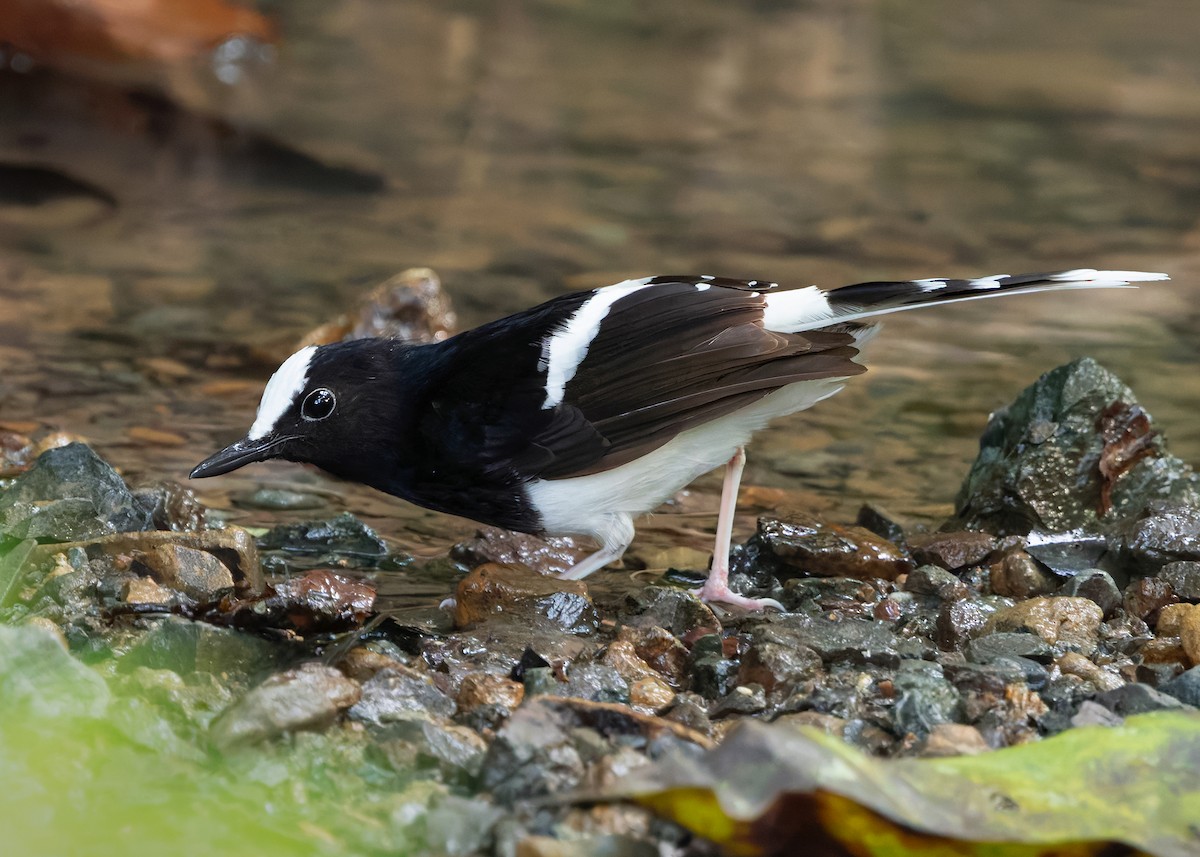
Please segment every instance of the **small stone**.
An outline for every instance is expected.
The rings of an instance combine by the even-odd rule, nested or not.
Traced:
[[[593,633],[599,626],[599,616],[582,581],[566,580],[543,576],[522,567],[486,564],[475,569],[460,582],[456,590],[455,623],[458,628],[468,628],[498,618],[511,622],[551,626],[572,634],[585,635]]]
[[[1180,620],[1179,629],[1180,642],[1192,666],[1200,665],[1200,605],[1193,605],[1191,610],[1186,613]]]
[[[1022,631],[1035,634],[1051,646],[1059,643],[1076,648],[1085,654],[1090,654],[1096,647],[1099,627],[1103,617],[1101,609],[1091,600],[1077,597],[1061,597],[1039,596],[998,611],[985,624],[985,631]]]
[[[632,642],[636,654],[658,674],[662,676],[673,688],[680,689],[686,682],[690,653],[680,640],[664,628],[654,625],[636,627],[625,624],[618,633],[618,639]]]
[[[326,344],[338,341],[373,337],[392,338],[414,343],[426,343],[440,341],[452,335],[458,324],[450,298],[443,289],[438,275],[430,268],[409,268],[393,276],[371,291],[349,312],[310,332],[297,347]]]
[[[707,714],[708,708],[706,700],[697,693],[685,692],[676,695],[674,704],[665,717],[669,720],[675,722],[704,734],[709,734],[713,728]]]
[[[1178,637],[1185,618],[1195,610],[1200,609],[1197,605],[1185,603],[1168,604],[1160,610],[1155,626],[1155,634],[1159,636],[1173,636]]]
[[[834,577],[849,577],[861,580],[875,578],[891,580],[912,570],[915,565],[904,550],[860,526],[846,527],[830,523],[814,516],[797,513],[786,519],[759,518],[757,537],[775,563],[794,572]]]
[[[231,498],[235,505],[244,508],[274,511],[297,511],[321,509],[329,505],[328,499],[316,494],[277,488],[261,488],[254,491],[234,493]]]
[[[456,709],[454,702],[439,689],[429,675],[402,665],[398,665],[381,671],[362,685],[362,697],[350,710],[349,715],[353,719],[377,725],[381,725],[398,720],[421,719],[428,717],[447,718],[453,715]]]
[[[997,539],[987,533],[970,531],[916,534],[910,537],[908,543],[914,559],[918,564],[932,564],[951,571],[981,564],[997,547]]]
[[[970,597],[970,589],[957,577],[949,571],[937,565],[927,564],[919,567],[909,574],[904,584],[904,591],[933,596],[943,601],[957,601]]]
[[[1043,569],[1037,561],[1026,552],[1019,550],[1006,552],[1001,561],[990,566],[989,572],[991,588],[995,594],[1023,598],[1051,593],[1057,588],[1056,577]]]
[[[811,617],[803,615],[788,615],[771,622],[773,639],[781,644],[811,649],[827,664],[836,662],[869,663],[884,666],[895,666],[899,661],[897,637],[890,629],[873,620],[846,618],[838,620],[825,615]]]
[[[971,598],[944,603],[939,611],[936,628],[937,645],[944,651],[960,651],[971,638],[979,634],[990,619],[998,610],[1011,606],[1011,599],[988,596],[980,598]]]
[[[153,578],[145,577],[138,577],[130,580],[126,583],[122,598],[126,603],[141,605],[166,605],[172,601],[173,593],[159,585]]]
[[[1070,718],[1070,725],[1075,728],[1090,726],[1112,727],[1123,725],[1124,718],[1095,701],[1091,700],[1084,700],[1080,705],[1079,711]]]
[[[373,560],[388,555],[387,544],[368,526],[346,511],[332,520],[278,525],[262,536],[259,543],[263,550],[284,550],[291,553],[313,556],[352,557]]]
[[[668,683],[639,656],[632,642],[619,639],[610,644],[604,656],[604,662],[617,670],[629,686],[629,701],[632,706],[653,713],[667,708],[674,699],[674,692]]]
[[[579,785],[584,775],[584,762],[570,735],[570,728],[561,709],[545,697],[526,701],[505,723],[491,743],[482,767],[482,785],[502,805],[542,795],[564,793]]]
[[[1161,685],[1158,689],[1162,692],[1177,699],[1184,704],[1200,708],[1200,666],[1189,669]]]
[[[524,566],[542,575],[556,575],[569,569],[588,555],[589,551],[569,536],[544,538],[490,527],[485,527],[478,530],[472,540],[454,545],[451,551],[451,558],[471,568],[487,563]]]
[[[647,676],[629,681],[629,699],[631,707],[643,711],[657,714],[661,714],[671,707],[675,701],[676,693],[667,682],[660,677],[654,676]]]
[[[1179,561],[1200,562],[1200,504],[1194,501],[1185,503],[1152,504],[1145,515],[1132,523],[1122,545],[1124,558],[1145,574],[1158,574],[1165,565]],[[1180,490],[1189,490],[1197,475],[1189,472],[1186,479],[1179,479]]]
[[[1170,585],[1178,597],[1183,601],[1200,602],[1200,562],[1177,561],[1168,563],[1159,570],[1157,577]]]
[[[1100,569],[1084,570],[1069,578],[1060,589],[1058,594],[1066,596],[1088,598],[1100,607],[1105,617],[1110,616],[1117,607],[1121,606],[1121,594],[1111,575]]]
[[[556,695],[588,700],[593,702],[610,703],[628,703],[630,695],[629,685],[619,672],[610,665],[601,663],[585,663],[571,670],[566,683],[556,688]]]
[[[880,507],[870,503],[862,505],[857,514],[855,524],[894,544],[903,544],[905,539],[903,527],[895,521],[894,517]]]
[[[1127,683],[1118,688],[1098,695],[1095,701],[1122,717],[1166,709],[1179,709],[1185,707],[1179,699],[1164,692],[1139,683]]]
[[[378,643],[356,646],[346,653],[337,663],[338,668],[348,677],[361,683],[368,681],[381,670],[404,664],[403,661],[389,653],[374,648]]]
[[[241,600],[230,604],[226,612],[239,627],[261,628],[287,628],[303,634],[343,631],[359,626],[372,611],[376,596],[375,590],[367,583],[323,569],[315,569],[300,577],[294,577],[272,585],[260,598]]]
[[[822,659],[811,649],[799,643],[785,632],[781,632],[772,625],[761,625],[755,629],[751,644],[741,659],[739,681],[744,685],[755,684],[762,687],[767,694],[789,694],[822,671]]]
[[[288,671],[272,676],[249,692],[221,715],[213,724],[211,734],[216,744],[223,749],[259,742],[291,731],[321,729],[333,722],[339,712],[355,704],[361,696],[360,686],[335,669],[318,663],[307,663]]]
[[[1178,636],[1167,636],[1161,635],[1145,641],[1138,651],[1143,663],[1149,665],[1172,664],[1182,664],[1189,659]]]
[[[718,701],[709,715],[715,719],[730,714],[756,714],[766,709],[767,705],[766,696],[763,688],[757,685],[738,685],[724,697]]]
[[[510,713],[520,705],[525,695],[525,685],[505,676],[481,672],[474,672],[465,676],[460,684],[456,702],[459,710],[468,712],[483,706],[492,706]]]
[[[1076,652],[1066,652],[1055,661],[1062,674],[1076,676],[1092,683],[1100,692],[1113,690],[1127,683],[1114,671],[1100,667],[1084,656]]]
[[[896,730],[899,735],[912,734],[922,739],[937,725],[956,721],[962,715],[962,704],[957,690],[944,676],[938,665],[921,661],[903,661],[896,673],[893,683],[898,696],[893,712]]]
[[[724,657],[720,635],[712,634],[698,639],[693,648],[693,660],[691,669],[693,690],[709,699],[718,699],[729,693],[736,684],[737,674],[739,666],[738,661]]]
[[[944,722],[934,726],[926,737],[920,749],[919,754],[926,757],[948,757],[966,755],[976,755],[991,749],[977,728],[967,724]]]
[[[999,659],[1012,658],[1024,658],[1048,664],[1054,658],[1051,646],[1036,634],[1023,632],[992,632],[971,640],[965,647],[965,654],[969,662],[984,664],[992,663]]]
[[[212,553],[178,544],[162,544],[143,554],[138,558],[163,585],[182,592],[200,604],[211,604],[235,588],[232,572]]]
[[[658,627],[666,630],[675,637],[694,635],[704,630],[719,632],[722,626],[713,611],[697,597],[686,591],[675,587],[648,586],[631,595],[632,606],[628,622],[638,627]]]
[[[1168,604],[1175,603],[1178,599],[1170,585],[1164,580],[1154,577],[1136,579],[1125,590],[1123,601],[1126,612],[1153,625],[1157,620],[1159,611]]]

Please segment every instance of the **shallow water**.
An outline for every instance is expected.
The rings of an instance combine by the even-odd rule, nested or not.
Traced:
[[[21,427],[53,426],[88,438],[132,480],[184,479],[190,466],[248,426],[263,381],[301,335],[398,270],[419,264],[437,268],[468,326],[563,292],[653,273],[700,272],[830,286],[876,278],[983,274],[1091,266],[1171,272],[1175,282],[1141,289],[992,301],[894,317],[871,348],[872,370],[838,397],[772,428],[752,447],[739,538],[749,534],[756,508],[798,505],[848,520],[863,501],[879,502],[906,523],[935,523],[947,514],[987,416],[1043,371],[1081,354],[1096,356],[1130,383],[1185,460],[1200,460],[1196,294],[1200,291],[1200,153],[1200,56],[1194,48],[1200,8],[1156,2],[758,2],[426,4],[304,1],[281,5],[284,40],[276,63],[232,90],[214,85],[201,69],[125,70],[103,83],[47,73],[0,77],[0,421]],[[214,506],[262,483],[314,486],[328,493],[330,514],[349,507],[405,551],[435,556],[473,526],[281,463],[196,485]],[[720,482],[708,476],[671,511],[645,524],[632,556],[653,566],[667,546],[705,547]],[[163,88],[180,106],[127,94],[128,77]],[[244,524],[320,515],[238,510]],[[76,183],[49,187],[31,167],[69,175]],[[206,119],[214,116],[288,147],[274,146]]]

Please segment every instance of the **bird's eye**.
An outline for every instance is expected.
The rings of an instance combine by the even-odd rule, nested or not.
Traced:
[[[336,398],[331,390],[324,388],[318,388],[307,395],[301,406],[301,414],[304,419],[311,421],[324,420],[332,414],[336,405]]]

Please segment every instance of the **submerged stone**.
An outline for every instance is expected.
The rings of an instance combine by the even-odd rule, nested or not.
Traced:
[[[278,646],[250,634],[176,617],[169,617],[160,621],[121,657],[118,667],[123,671],[130,671],[139,667],[170,670],[183,676],[198,672],[251,676],[270,669],[280,661],[282,653]]]
[[[281,550],[286,552],[310,555],[332,555],[369,559],[378,558],[388,555],[387,545],[372,529],[348,512],[345,512],[330,521],[283,524],[273,528],[259,539],[259,548],[266,550]]]
[[[94,538],[115,533],[149,530],[153,527],[153,512],[141,504],[119,475],[89,447],[80,442],[46,451],[0,495],[0,534],[13,538],[33,538],[43,542],[67,542]]]
[[[491,621],[499,620],[543,627],[550,626],[571,634],[586,635],[593,633],[599,627],[599,616],[583,582],[543,576],[521,566],[505,566],[489,563],[475,569],[460,582],[456,590],[454,614],[456,627],[467,628]]]

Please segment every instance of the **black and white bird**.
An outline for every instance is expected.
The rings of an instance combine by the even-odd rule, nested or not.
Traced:
[[[1052,273],[861,283],[826,292],[816,286],[781,290],[775,283],[704,276],[656,276],[570,294],[436,343],[416,346],[392,339],[364,339],[302,349],[287,359],[268,381],[248,436],[203,461],[190,474],[196,478],[224,474],[252,462],[275,458],[304,462],[432,509],[527,533],[585,535],[600,547],[562,576],[578,580],[621,558],[634,538],[634,518],[651,511],[702,474],[726,465],[711,572],[699,593],[702,598],[755,610],[778,602],[743,597],[728,588],[728,559],[745,443],[771,420],[809,407],[839,391],[847,379],[866,370],[856,359],[878,316],[933,304],[1052,290],[1117,287],[1168,278],[1159,273],[1081,269]]]

